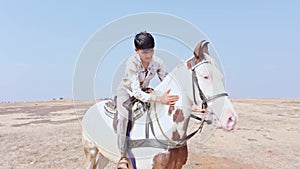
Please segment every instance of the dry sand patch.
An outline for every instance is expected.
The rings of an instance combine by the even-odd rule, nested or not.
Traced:
[[[278,168],[293,169],[300,168],[300,99],[232,99],[233,103],[240,117],[238,124],[233,132],[226,132],[218,129],[206,144],[199,144],[199,134],[188,143],[190,153],[187,165],[183,168],[202,168],[217,169],[222,168],[226,169],[241,168],[245,169],[260,168]],[[81,142],[81,129],[78,120],[86,110],[94,102],[83,102],[77,105],[78,114],[75,113],[73,102],[69,100],[52,101],[21,103],[0,103],[0,157],[0,168],[7,169],[64,168],[68,169],[83,168],[85,159]],[[114,168],[116,164],[110,163],[107,168]]]

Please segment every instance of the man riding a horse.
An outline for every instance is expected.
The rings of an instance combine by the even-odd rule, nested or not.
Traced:
[[[103,169],[107,164],[109,160],[118,163],[118,168],[158,168],[165,169],[169,168],[180,169],[186,164],[188,153],[187,144],[188,140],[201,131],[204,135],[203,139],[207,139],[204,133],[208,134],[213,132],[214,127],[222,128],[229,131],[233,129],[238,119],[237,113],[236,113],[225,89],[223,81],[223,73],[219,71],[218,63],[208,54],[208,42],[202,41],[196,46],[193,56],[185,62],[182,62],[167,74],[164,67],[162,60],[154,55],[154,49],[155,44],[152,35],[146,32],[141,32],[135,36],[134,41],[136,54],[128,58],[124,75],[120,84],[117,90],[117,114],[113,113],[107,113],[106,109],[106,105],[110,105],[111,100],[104,100],[92,106],[86,113],[82,120],[84,149],[87,157],[87,169],[96,168]],[[157,74],[162,82],[157,85],[152,93],[147,90],[150,80]],[[134,108],[141,104],[148,106],[148,112],[142,111],[141,115],[136,115],[137,110],[142,110]],[[200,125],[192,132],[188,132],[190,121],[196,121]],[[118,122],[116,127],[110,124]],[[132,104],[132,100],[139,101],[134,104]],[[134,105],[131,109],[128,105]],[[117,146],[113,140],[117,140]],[[120,152],[121,158],[118,157]]]
[[[118,168],[128,168],[128,160],[127,149],[128,139],[130,132],[131,115],[123,103],[129,100],[133,97],[143,102],[157,102],[162,103],[168,105],[174,105],[178,99],[178,96],[169,94],[170,90],[162,95],[151,93],[147,93],[142,90],[148,88],[151,79],[157,74],[161,82],[167,74],[165,68],[161,59],[154,55],[154,50],[155,42],[153,37],[150,33],[146,32],[140,32],[135,36],[134,40],[135,50],[136,54],[128,58],[126,65],[125,72],[121,82],[117,90],[117,110],[118,114],[117,133],[118,134],[117,141],[121,156],[120,160],[118,164]]]

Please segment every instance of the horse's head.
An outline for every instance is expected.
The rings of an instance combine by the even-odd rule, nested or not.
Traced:
[[[207,51],[207,43],[202,42],[199,47],[203,44],[200,50],[196,54],[202,52],[201,59],[197,64],[194,59],[187,61],[187,64],[180,64],[172,70],[166,78],[155,89],[156,92],[163,92],[171,88],[171,94],[175,94],[179,95],[179,99],[174,106],[170,106],[159,104],[155,104],[154,112],[158,112],[162,113],[155,117],[161,133],[169,140],[180,140],[185,138],[190,119],[191,113],[195,112],[195,109],[200,110],[205,110],[205,113],[202,112],[203,117],[199,117],[203,120],[205,118],[208,124],[210,119],[214,125],[205,125],[203,129],[215,128],[214,126],[228,130],[232,130],[237,122],[238,117],[228,96],[225,90],[222,73],[218,68],[217,64]],[[188,63],[192,63],[189,67]]]
[[[213,58],[206,53],[204,53],[203,56],[204,59],[200,62],[191,67],[193,79],[193,92],[192,101],[195,108],[195,104],[202,109],[204,109],[208,115],[213,119],[213,124],[220,128],[228,130],[232,130],[237,122],[238,117],[229,98],[224,86],[223,75],[217,67],[216,63]]]

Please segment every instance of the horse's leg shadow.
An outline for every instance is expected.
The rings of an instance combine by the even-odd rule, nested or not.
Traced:
[[[100,153],[98,153],[98,157],[96,161],[97,166],[96,169],[104,169],[106,167],[109,162],[109,160]]]
[[[108,164],[109,160],[102,155],[99,151],[96,145],[90,140],[88,138],[84,132],[82,132],[82,141],[84,149],[84,151],[86,158],[86,169],[104,169],[104,167]]]
[[[92,149],[88,149],[88,152],[86,148],[85,150],[85,153],[87,158],[86,162],[87,166],[86,164],[86,169],[104,169],[107,165],[109,162],[109,160],[102,155],[98,150],[97,148],[90,148]]]

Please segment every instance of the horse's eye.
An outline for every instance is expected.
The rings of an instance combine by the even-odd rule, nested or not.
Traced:
[[[209,79],[209,76],[204,76],[204,79]]]

